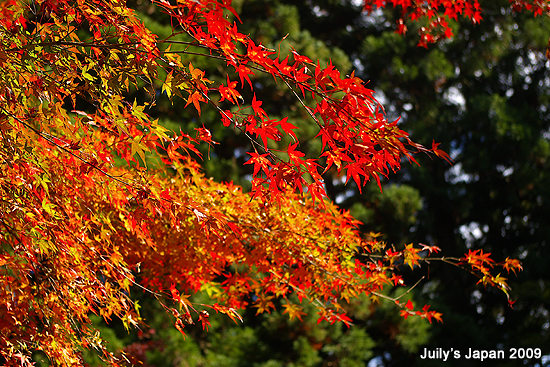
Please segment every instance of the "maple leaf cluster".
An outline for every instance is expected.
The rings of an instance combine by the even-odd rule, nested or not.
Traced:
[[[459,16],[471,20],[472,24],[476,24],[483,20],[482,13],[482,8],[478,0],[430,0],[426,1],[410,0],[363,0],[363,7],[366,12],[371,13],[376,9],[380,9],[390,5],[400,10],[401,14],[397,21],[396,28],[396,32],[400,34],[405,34],[408,30],[407,23],[411,21],[419,23],[421,25],[418,30],[419,38],[418,45],[422,47],[427,47],[428,45],[453,36],[453,31],[449,21],[457,21]],[[508,0],[513,11],[519,12],[523,11],[532,12],[535,17],[544,14],[550,17],[550,4],[545,0]]]
[[[390,1],[382,0],[364,0],[364,10],[370,13],[376,8],[382,8],[390,4],[401,11],[401,16],[397,21],[397,27],[396,32],[400,34],[406,33],[408,29],[406,24],[408,20],[416,22],[420,22],[421,26],[418,32],[420,37],[418,45],[426,48],[430,43],[434,43],[442,39],[453,37],[453,32],[449,23],[450,20],[458,20],[459,15],[471,20],[474,24],[478,23],[483,19],[481,13],[481,7],[478,0],[432,0],[426,1],[404,0],[394,0]]]
[[[325,67],[296,52],[285,58],[240,33],[226,15],[235,13],[229,1],[154,1],[171,17],[175,33],[187,35],[189,41],[159,40],[121,0],[64,1],[44,0],[31,3],[10,0],[0,3],[0,330],[0,354],[8,365],[33,365],[29,355],[39,349],[58,365],[83,365],[78,348],[94,348],[113,366],[120,363],[91,326],[89,314],[97,314],[107,321],[118,317],[129,330],[143,323],[138,306],[131,298],[132,289],[146,290],[157,299],[174,318],[175,327],[185,335],[185,325],[199,321],[205,330],[209,325],[207,308],[239,321],[238,309],[251,306],[261,313],[274,309],[274,299],[281,298],[288,317],[301,319],[303,307],[290,301],[291,293],[318,306],[319,321],[351,323],[341,303],[364,293],[378,299],[384,286],[404,286],[399,268],[419,266],[435,248],[408,245],[400,252],[375,238],[365,241],[358,232],[358,222],[327,200],[321,175],[333,166],[360,187],[368,180],[398,170],[403,158],[413,160],[414,150],[428,151],[410,140],[394,121],[388,121],[373,94],[355,74],[344,76],[329,62]],[[181,98],[199,114],[207,105],[217,110],[224,127],[237,129],[251,139],[253,150],[247,163],[254,166],[253,190],[249,195],[230,183],[217,183],[204,177],[197,162],[199,143],[215,144],[207,127],[196,128],[196,136],[169,131],[145,112],[153,103],[138,104],[124,98],[131,88],[143,88],[143,82],[154,91],[155,86],[171,98]],[[253,87],[252,78],[259,73],[266,73],[287,86],[316,124],[323,148],[318,157],[308,157],[301,149],[291,121],[269,117],[255,93],[247,105],[241,90]],[[187,52],[221,60],[239,78],[217,84],[208,79],[205,72],[180,57]],[[470,264],[484,279],[482,283],[504,287],[504,278],[491,276],[485,254],[471,254],[455,264]],[[417,311],[407,302],[405,312],[440,321],[440,314],[425,307]],[[201,291],[211,295],[212,305],[195,305],[188,300],[190,294]],[[514,272],[522,267],[516,260],[509,259],[501,266]],[[146,166],[153,157],[163,163],[163,170]],[[433,153],[447,159],[447,155],[433,142]],[[280,152],[278,143],[286,138],[293,142]],[[187,46],[184,51],[170,51],[174,44]]]
[[[282,60],[277,52],[269,49],[238,32],[235,23],[231,24],[222,14],[228,7],[225,3],[205,6],[210,11],[204,12],[200,5],[192,5],[186,13],[165,1],[158,1],[159,5],[173,18],[172,22],[181,25],[194,41],[193,46],[207,48],[222,58],[238,77],[242,88],[247,84],[253,90],[250,77],[258,73],[267,73],[282,81],[299,100],[319,130],[317,137],[321,138],[323,151],[318,158],[309,158],[301,151],[294,130],[298,128],[286,119],[270,118],[254,93],[251,105],[243,104],[243,98],[237,87],[238,81],[229,79],[217,87],[209,86],[210,81],[202,78],[203,72],[188,64],[192,83],[185,76],[185,67],[174,53],[166,52],[172,64],[181,68],[177,84],[174,76],[170,73],[164,84],[167,90],[187,100],[187,105],[192,103],[200,114],[202,104],[214,104],[212,93],[218,92],[219,96],[215,105],[225,126],[235,128],[253,138],[253,149],[247,163],[254,166],[253,197],[264,197],[268,191],[271,199],[277,201],[287,187],[308,191],[312,198],[321,202],[326,197],[321,172],[323,165],[325,173],[333,164],[339,173],[346,173],[348,181],[351,177],[360,188],[365,181],[399,170],[403,156],[413,160],[412,155],[402,141],[409,142],[407,133],[399,129],[396,122],[387,121],[380,105],[373,96],[374,92],[364,86],[364,82],[352,74],[345,77],[330,63],[325,67],[294,51]],[[290,136],[295,143],[289,143],[285,151],[287,159],[281,158],[271,143],[281,141],[284,136]],[[224,109],[220,104],[223,100],[237,106],[237,109]],[[237,50],[247,50],[243,54]]]

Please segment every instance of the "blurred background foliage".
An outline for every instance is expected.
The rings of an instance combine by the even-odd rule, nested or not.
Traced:
[[[390,8],[365,15],[357,1],[339,0],[238,0],[233,3],[242,20],[239,30],[269,48],[289,54],[290,46],[322,64],[330,60],[345,74],[353,70],[375,90],[389,117],[399,121],[415,142],[430,146],[433,139],[453,157],[454,165],[427,155],[416,155],[420,166],[403,162],[402,171],[383,179],[382,192],[374,182],[360,193],[352,182],[347,185],[330,170],[324,177],[330,198],[363,222],[361,231],[383,233],[383,239],[398,247],[411,242],[440,246],[445,256],[460,256],[469,250],[482,248],[500,262],[507,257],[520,257],[525,270],[517,277],[510,275],[513,297],[518,299],[511,310],[501,292],[481,288],[470,274],[434,261],[413,272],[402,270],[407,284],[412,286],[423,276],[423,281],[405,296],[444,313],[444,323],[435,325],[413,318],[403,319],[394,305],[384,302],[374,305],[369,299],[359,298],[346,305],[355,326],[317,324],[315,313],[293,321],[279,311],[255,316],[255,310],[243,311],[244,324],[236,325],[225,316],[211,314],[211,331],[206,332],[198,325],[187,326],[185,340],[155,300],[135,289],[148,327],[129,335],[119,323],[95,320],[113,351],[124,349],[133,364],[147,366],[251,366],[255,367],[298,366],[467,366],[490,365],[476,360],[427,361],[419,358],[423,348],[476,349],[542,348],[544,355],[550,355],[550,273],[549,268],[550,204],[550,75],[544,54],[550,33],[550,22],[546,18],[511,12],[508,0],[481,1],[484,20],[475,26],[465,21],[452,21],[454,37],[427,48],[417,48],[417,24],[408,24],[409,31],[404,37],[394,33],[398,12]],[[160,83],[156,92],[156,106],[148,112],[169,128],[195,134],[194,129],[206,125],[219,145],[203,148],[205,173],[219,181],[232,181],[248,190],[251,167],[243,165],[252,146],[244,135],[223,127],[216,111],[205,107],[201,116],[178,101],[172,103],[160,93]],[[258,98],[264,101],[263,108],[273,117],[289,116],[301,140],[317,133],[309,117],[285,86],[261,74],[253,79]],[[138,11],[150,29],[162,38],[171,35],[169,20],[147,2],[131,0],[127,3]],[[212,58],[187,55],[182,58],[205,71],[208,79],[225,79],[225,64]],[[548,366],[550,357],[542,360],[499,360],[498,366]],[[317,155],[321,148],[318,142],[305,141],[300,148]],[[84,351],[85,360],[91,365],[101,364],[90,352]],[[152,98],[142,91],[129,97],[144,101]],[[208,303],[204,295],[193,295],[193,302]],[[253,98],[246,84],[242,92],[247,102]]]

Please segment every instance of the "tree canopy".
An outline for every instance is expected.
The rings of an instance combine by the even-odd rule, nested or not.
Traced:
[[[185,336],[185,325],[198,322],[207,330],[212,309],[238,321],[239,309],[251,306],[258,314],[271,311],[278,302],[291,319],[303,319],[302,299],[314,305],[319,321],[350,323],[341,303],[363,295],[376,299],[384,296],[398,305],[404,318],[413,315],[441,321],[441,314],[427,305],[416,305],[382,293],[383,287],[406,286],[399,270],[417,267],[440,247],[406,244],[401,249],[379,240],[376,232],[364,238],[357,229],[361,223],[326,199],[324,174],[345,174],[343,181],[356,183],[359,193],[370,178],[380,185],[380,178],[400,170],[403,159],[415,162],[415,153],[428,152],[452,161],[434,140],[430,150],[412,141],[396,120],[391,120],[372,92],[355,73],[343,74],[329,61],[324,66],[292,49],[288,52],[266,47],[238,31],[239,16],[228,1],[153,2],[171,22],[170,33],[160,39],[123,1],[91,1],[41,1],[32,2],[4,1],[0,6],[0,125],[2,168],[0,175],[1,200],[0,351],[8,365],[30,365],[33,351],[42,350],[52,362],[63,365],[82,364],[80,348],[95,348],[108,363],[122,363],[108,350],[90,322],[92,312],[107,320],[118,317],[128,329],[143,325],[139,304],[129,291],[138,287],[154,295],[174,320],[175,327]],[[250,144],[246,162],[252,169],[251,193],[245,193],[231,182],[219,183],[204,176],[196,160],[216,148],[215,132],[202,117],[210,108],[224,127],[238,131]],[[520,261],[507,255],[496,263],[484,249],[470,249],[467,254],[444,260],[472,271],[481,283],[508,292],[507,280],[501,273],[521,270]],[[265,110],[257,80],[263,73],[284,87],[313,127],[301,136],[292,120]],[[195,110],[198,125],[193,132],[171,131],[151,115],[161,97]],[[201,59],[217,60],[222,75],[210,76],[200,67]],[[189,302],[189,294],[203,290],[211,299],[203,303]],[[423,6],[403,7],[403,14],[416,21]],[[301,149],[302,140],[319,140],[316,153]],[[467,7],[466,15],[477,22],[479,17]],[[426,2],[435,9],[448,3]],[[455,14],[445,11],[445,16],[456,20]],[[428,21],[437,14],[423,13]]]

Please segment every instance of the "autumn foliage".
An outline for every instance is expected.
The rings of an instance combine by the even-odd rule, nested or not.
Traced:
[[[378,299],[384,286],[406,286],[398,270],[404,267],[415,268],[439,248],[408,245],[398,250],[373,236],[361,237],[356,220],[326,200],[322,175],[332,169],[359,187],[399,169],[403,160],[414,161],[414,153],[431,151],[411,141],[395,121],[387,121],[383,108],[363,81],[353,75],[342,75],[332,64],[323,65],[293,51],[288,58],[257,43],[237,30],[238,17],[228,1],[154,1],[170,17],[176,34],[186,35],[188,42],[157,38],[122,0],[51,0],[30,2],[10,0],[0,4],[0,353],[7,365],[31,365],[30,354],[39,349],[59,365],[82,365],[79,348],[94,348],[110,364],[122,363],[106,350],[101,338],[90,325],[91,312],[108,320],[119,317],[130,330],[143,321],[130,291],[139,289],[152,293],[173,317],[175,326],[185,335],[184,325],[197,322],[208,328],[208,311],[224,313],[238,322],[240,308],[253,307],[260,313],[272,310],[278,297],[290,318],[302,319],[303,307],[290,301],[290,293],[317,306],[320,321],[351,323],[341,303],[362,293]],[[206,120],[194,136],[168,130],[146,114],[152,104],[126,100],[126,92],[141,88],[181,100],[200,115],[205,108],[216,109],[224,126],[246,135],[253,145],[247,163],[253,167],[252,193],[247,193],[230,183],[218,183],[201,175],[198,144],[215,145]],[[292,120],[269,117],[254,91],[254,76],[267,72],[298,99],[316,127],[323,149],[316,158],[302,153]],[[473,251],[461,258],[438,258],[470,270],[483,283],[507,291],[506,278],[493,274],[496,266],[515,273],[522,266],[511,258],[497,264],[483,251]],[[228,70],[222,83],[213,83],[205,72],[180,57],[187,52],[216,59]],[[394,299],[405,317],[413,315],[441,321],[441,313]],[[452,18],[459,11],[478,22],[477,2],[457,1],[465,6],[444,14]],[[204,306],[191,303],[187,297],[198,290],[210,294],[212,302]],[[425,6],[402,1],[403,11],[414,20]],[[434,141],[433,154],[448,158]],[[147,167],[155,159],[163,163],[161,168]],[[243,98],[245,88],[251,90],[252,100]],[[443,7],[447,2],[417,2]],[[175,44],[185,46],[185,50],[171,51]],[[371,2],[376,6],[385,6],[387,2]]]
[[[475,24],[483,20],[482,9],[478,0],[431,0],[425,1],[403,0],[364,0],[364,10],[369,13],[378,8],[383,8],[390,4],[400,11],[402,15],[397,19],[396,32],[403,34],[408,31],[407,23],[416,22],[420,23],[418,45],[424,47],[443,39],[449,38],[453,36],[453,32],[450,22],[457,21],[460,16],[470,20]],[[532,12],[535,17],[543,14],[550,15],[550,4],[545,0],[510,0],[510,6],[515,11],[523,11]]]

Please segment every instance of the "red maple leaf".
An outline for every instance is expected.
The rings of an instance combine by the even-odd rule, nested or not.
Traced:
[[[288,122],[287,123],[288,117],[286,117],[276,123],[275,126],[280,126],[285,133],[292,136],[295,142],[297,141],[297,137],[293,131],[293,129],[299,129],[296,126]]]
[[[436,156],[437,156],[444,159],[451,164],[453,163],[453,161],[448,154],[444,151],[438,148],[441,143],[435,143],[435,141],[433,139],[432,146],[432,150]]]

